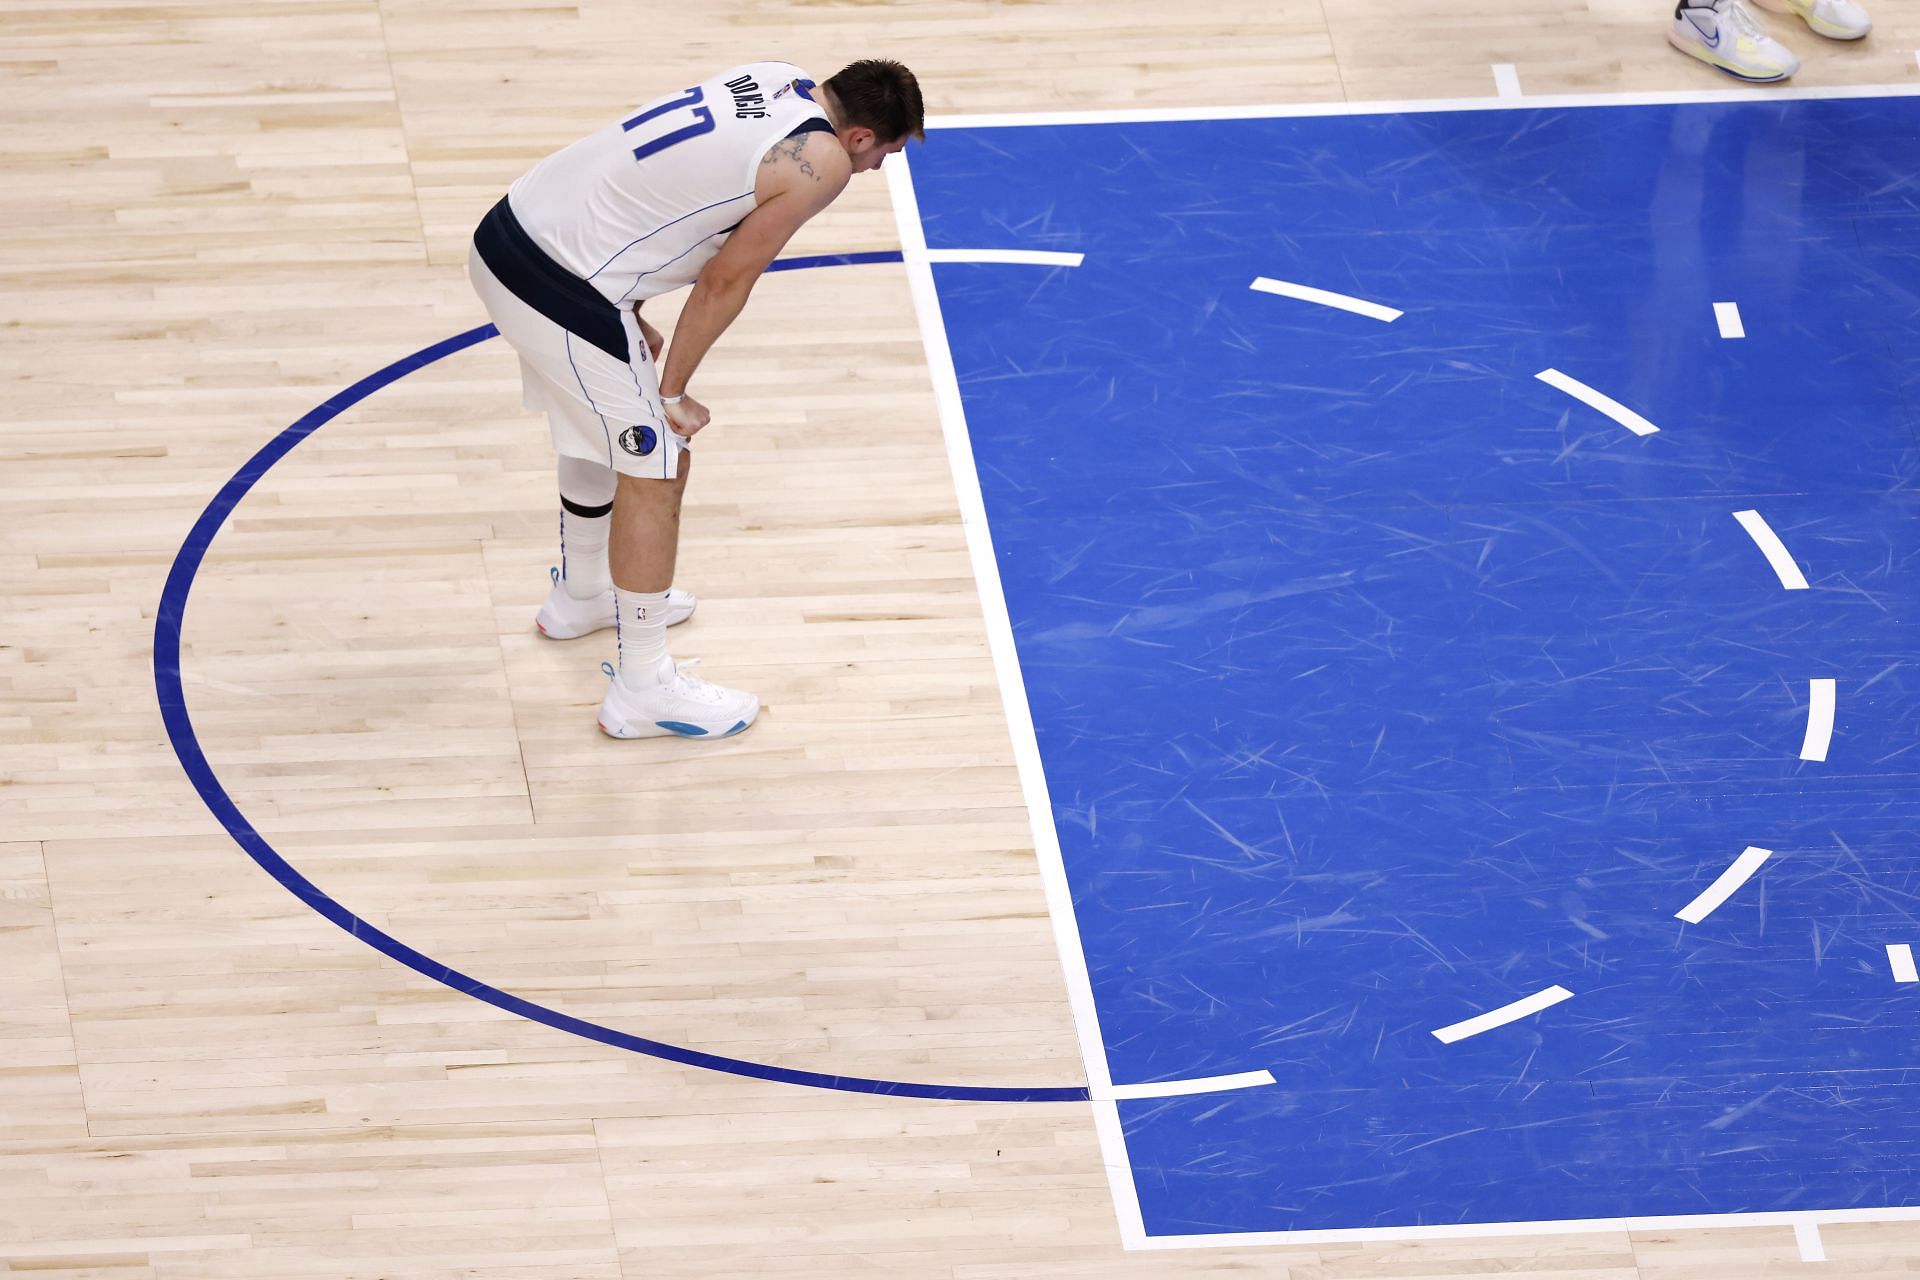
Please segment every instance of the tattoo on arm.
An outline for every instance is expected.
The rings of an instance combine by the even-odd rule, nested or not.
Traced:
[[[785,139],[775,145],[763,158],[762,163],[763,167],[775,163],[778,158],[787,158],[793,160],[804,175],[819,181],[818,175],[815,170],[803,155],[805,135],[800,137]]]

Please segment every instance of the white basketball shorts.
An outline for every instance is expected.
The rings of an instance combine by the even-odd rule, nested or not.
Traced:
[[[621,308],[618,313],[627,336],[628,358],[623,361],[571,333],[528,305],[502,284],[475,249],[470,249],[468,268],[472,284],[498,331],[519,355],[525,408],[547,415],[555,452],[607,465],[622,475],[655,479],[675,479],[680,455],[690,443],[669,428],[660,399],[657,368],[631,309]]]

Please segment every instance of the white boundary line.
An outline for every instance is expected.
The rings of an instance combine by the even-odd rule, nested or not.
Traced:
[[[1800,755],[1803,760],[1824,762],[1828,756],[1836,711],[1836,680],[1829,678],[1818,678],[1809,680],[1809,697],[1808,720]]]
[[[1125,1247],[1138,1248],[1145,1234],[1086,961],[1008,611],[998,570],[954,365],[928,253],[907,157],[902,153],[885,169],[973,571],[979,588],[986,629],[1035,846],[1038,865],[1088,1083],[1097,1132]]]
[[[1719,334],[1724,339],[1743,339],[1746,335],[1737,302],[1715,302],[1713,307]]]
[[[1827,1260],[1817,1221],[1802,1220],[1795,1222],[1794,1227],[1796,1241],[1802,1261],[1813,1262],[1823,1262]]]
[[[1099,1100],[1133,1100],[1195,1095],[1229,1091],[1276,1084],[1275,1079],[1269,1070],[1259,1070],[1233,1074],[1163,1082],[1110,1086]]]
[[[1536,379],[1593,408],[1642,437],[1657,433],[1660,429],[1641,415],[1608,396],[1556,369],[1550,368],[1535,374]]]
[[[924,249],[926,261],[940,263],[976,263],[1078,267],[1084,262],[1084,253],[1005,249]]]
[[[1894,980],[1899,983],[1913,983],[1920,982],[1920,970],[1916,969],[1915,958],[1910,944],[1888,944],[1886,948]]]
[[[1252,290],[1342,310],[1386,322],[1400,318],[1404,313],[1400,310],[1362,299],[1301,284],[1264,277],[1257,277],[1250,286]]]
[[[1556,984],[1531,995],[1465,1020],[1433,1030],[1431,1034],[1446,1044],[1452,1044],[1535,1014],[1571,998],[1574,993]]]
[[[1088,974],[1067,884],[1000,581],[985,524],[984,504],[966,436],[957,380],[934,287],[907,159],[903,153],[886,170],[910,280],[974,566],[1033,830],[1043,880],[1090,1087],[1112,1089]],[[1753,1212],[1662,1217],[1540,1221],[1147,1237],[1116,1102],[1095,1100],[1091,1107],[1124,1247],[1129,1250],[1286,1246],[1566,1234],[1616,1230],[1664,1230],[1819,1223],[1920,1221],[1920,1208],[1892,1207],[1785,1213]],[[1049,112],[937,117],[925,121],[928,129],[1353,116],[1425,112],[1826,100],[1920,96],[1920,85],[1902,84],[1830,88],[1568,95],[1519,99],[1441,100],[1279,105],[1250,108],[1203,107],[1099,112]]]
[[[1802,1224],[1837,1224],[1861,1222],[1920,1221],[1920,1207],[1895,1207],[1880,1209],[1849,1209],[1736,1213],[1657,1217],[1561,1220],[1505,1223],[1437,1224],[1415,1226],[1147,1237],[1141,1248],[1152,1250],[1195,1248],[1240,1248],[1266,1245],[1299,1247],[1326,1244],[1356,1244],[1500,1237],[1527,1237],[1619,1231],[1630,1232],[1765,1226],[1796,1227]]]
[[[1675,914],[1677,918],[1692,924],[1698,924],[1719,907],[1751,877],[1773,855],[1771,850],[1750,846],[1704,890],[1689,903]]]
[[[1536,96],[1519,98],[1435,99],[1352,103],[1272,104],[1238,107],[1143,108],[1126,110],[1037,112],[933,117],[924,122],[929,130],[998,128],[1043,125],[1088,125],[1215,121],[1524,109],[1778,102],[1782,100],[1817,100],[1920,96],[1920,85],[1907,83],[1841,87],[1795,88]]]
[[[1515,64],[1492,64],[1492,72],[1497,96],[1503,100],[1521,98],[1523,95]]]
[[[1808,582],[1779,537],[1756,510],[1749,509],[1733,513],[1735,518],[1748,533],[1765,557],[1786,590],[1809,590]]]

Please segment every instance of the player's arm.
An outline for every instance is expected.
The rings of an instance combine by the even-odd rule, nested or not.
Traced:
[[[676,323],[661,379],[662,395],[680,395],[711,346],[740,313],[755,283],[800,226],[831,203],[844,189],[851,175],[851,162],[833,134],[813,131],[778,143],[763,158],[756,180],[756,206],[702,270]]]

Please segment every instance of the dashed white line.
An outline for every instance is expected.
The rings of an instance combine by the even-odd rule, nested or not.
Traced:
[[[1733,302],[1715,302],[1713,307],[1720,336],[1724,339],[1740,339],[1746,336],[1737,303]]]
[[[1749,846],[1711,885],[1677,913],[1675,917],[1689,923],[1698,924],[1721,905],[1751,877],[1772,854],[1770,850]]]
[[[1523,96],[1515,64],[1492,64],[1492,70],[1497,96],[1503,99],[1511,99]]]
[[[1800,755],[1804,761],[1825,761],[1829,750],[1836,712],[1836,680],[1828,678],[1809,680],[1809,697],[1808,720]]]
[[[923,251],[924,260],[935,263],[976,263],[1061,266],[1076,267],[1084,262],[1084,253],[1003,249],[928,249]]]
[[[1808,582],[1779,538],[1757,511],[1750,509],[1733,513],[1735,518],[1749,534],[1776,573],[1786,590],[1809,590]]]
[[[1398,319],[1404,313],[1400,310],[1354,297],[1290,282],[1262,277],[1254,280],[1250,287],[1254,290],[1338,309],[1388,322]]]
[[[1572,997],[1573,993],[1557,984],[1532,995],[1469,1019],[1434,1030],[1432,1034],[1444,1043],[1450,1044],[1532,1015]]]
[[[1916,970],[1915,959],[1910,944],[1888,944],[1886,948],[1894,980],[1899,983],[1913,983],[1920,982],[1920,970]]]
[[[1658,433],[1659,428],[1640,415],[1593,388],[1551,367],[1535,375],[1537,379],[1577,399],[1618,422],[1640,437]]]
[[[1234,1074],[1164,1082],[1109,1086],[1092,1090],[1095,1100],[1126,1100],[1184,1096],[1228,1091],[1275,1084],[1275,1079],[1269,1071],[1259,1070]]]

